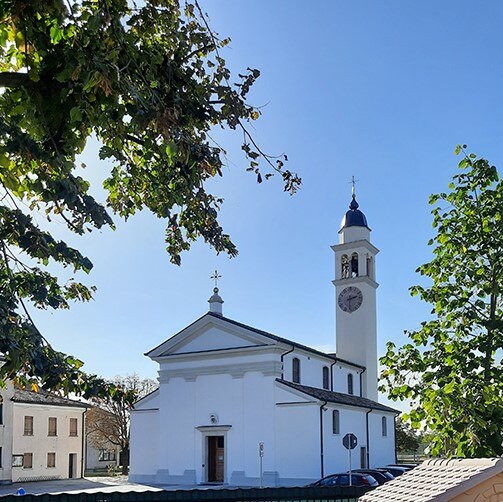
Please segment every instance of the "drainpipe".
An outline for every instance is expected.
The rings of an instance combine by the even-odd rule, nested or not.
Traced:
[[[323,408],[327,403],[327,401],[324,401],[320,406],[320,458],[321,474],[321,478],[325,477],[324,476],[324,445],[323,424]]]
[[[395,463],[398,463],[397,450],[397,446],[396,427],[396,416],[395,414],[393,418],[394,422],[394,429],[393,427],[394,433],[394,437],[395,455]],[[415,455],[414,458],[415,460]]]
[[[284,360],[284,356],[285,356],[290,353],[294,351],[294,346],[292,346],[291,350],[288,351],[282,354],[281,357],[282,371],[281,378],[283,381],[284,377],[284,366],[283,364]]]
[[[370,467],[370,453],[369,432],[369,415],[373,410],[371,407],[366,413],[366,439],[367,445],[366,460],[367,464],[366,468],[369,469]]]
[[[362,380],[362,376],[365,371],[366,371],[366,367],[364,367],[362,371],[361,371],[359,375],[360,389],[360,397],[363,397]]]
[[[330,384],[331,390],[333,393],[333,367],[337,362],[337,360],[333,360],[335,361],[330,365],[330,377],[331,381]]]
[[[85,439],[85,423],[87,411],[87,409],[83,411],[82,418],[82,443],[81,464],[81,478],[84,478],[85,470],[85,458],[87,454],[87,447]]]

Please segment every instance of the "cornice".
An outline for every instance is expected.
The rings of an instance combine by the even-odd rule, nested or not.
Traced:
[[[367,240],[363,239],[360,240],[333,245],[331,247],[334,252],[338,252],[348,250],[354,249],[360,247],[365,247],[369,249],[375,255],[379,253],[379,249],[377,248]]]
[[[380,286],[378,283],[367,276],[359,276],[345,279],[332,280],[332,284],[335,286],[351,286],[351,285],[364,283],[376,289]]]
[[[233,425],[207,425],[205,426],[196,426],[195,429],[201,432],[225,432],[231,429]]]
[[[182,378],[186,381],[195,381],[198,376],[208,375],[225,374],[231,375],[234,378],[243,378],[246,372],[260,372],[265,376],[281,376],[282,370],[282,365],[280,361],[272,360],[274,361],[253,362],[213,365],[195,368],[165,369],[159,371],[159,380],[161,384],[168,383],[171,378]]]
[[[276,343],[267,344],[217,349],[171,354],[154,357],[150,358],[158,363],[167,362],[172,362],[180,360],[199,360],[234,357],[250,353],[272,353],[281,351],[278,348]]]

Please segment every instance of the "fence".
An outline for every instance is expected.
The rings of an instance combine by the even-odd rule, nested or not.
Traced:
[[[283,488],[218,489],[158,491],[95,493],[25,495],[21,497],[11,495],[1,498],[1,502],[172,502],[176,501],[199,502],[221,501],[230,502],[355,502],[361,496],[372,488],[360,487],[287,487]]]

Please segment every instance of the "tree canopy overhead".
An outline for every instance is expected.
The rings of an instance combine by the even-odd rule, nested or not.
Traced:
[[[258,118],[261,112],[247,102],[248,93],[261,72],[251,68],[233,77],[220,51],[230,40],[219,38],[209,27],[208,21],[197,1],[147,0],[138,4],[125,0],[48,0],[40,3],[29,0],[5,0],[0,3],[0,351],[7,357],[3,375],[37,377],[44,386],[95,393],[97,385],[80,372],[81,361],[52,350],[28,315],[30,304],[42,308],[67,308],[70,300],[90,300],[93,290],[76,280],[63,285],[43,267],[52,262],[88,273],[92,267],[91,260],[38,226],[32,217],[32,210],[46,215],[48,229],[54,219],[60,219],[76,234],[113,225],[112,212],[126,219],[143,208],[166,220],[166,246],[172,262],[180,264],[181,253],[200,237],[217,251],[237,255],[237,249],[216,219],[222,200],[206,190],[206,181],[222,174],[225,151],[211,139],[212,127],[234,130],[242,137],[242,149],[249,169],[259,182],[276,174],[281,177],[286,191],[294,194],[301,180],[283,166],[287,156],[276,158],[261,151],[246,126]],[[111,160],[113,167],[104,184],[109,196],[104,206],[89,194],[90,183],[76,173],[76,160],[92,134],[101,142],[100,158]]]
[[[411,399],[412,407],[408,417],[415,429],[425,427],[432,433],[431,453],[452,456],[501,456],[503,452],[503,375],[502,353],[503,345],[503,184],[496,168],[485,159],[465,152],[464,147],[457,147],[456,154],[464,153],[459,165],[461,172],[454,177],[449,192],[431,195],[433,225],[438,234],[428,243],[434,246],[432,261],[419,267],[418,272],[431,280],[431,286],[414,286],[411,293],[432,304],[433,319],[422,323],[419,331],[407,332],[411,342],[397,349],[390,341],[386,354],[381,360],[383,367],[383,387],[393,399]]]

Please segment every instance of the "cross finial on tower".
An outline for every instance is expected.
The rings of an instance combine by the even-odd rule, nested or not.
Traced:
[[[360,180],[356,180],[354,176],[352,176],[352,180],[348,183],[352,184],[352,196],[355,197],[356,195],[356,182]]]
[[[209,278],[215,281],[215,286],[213,290],[213,294],[208,301],[210,306],[210,312],[220,315],[222,315],[222,307],[223,301],[219,294],[219,290],[217,286],[219,278],[223,277],[215,270],[213,275]]]
[[[215,288],[219,287],[218,286],[218,282],[222,277],[218,272],[216,269],[211,277],[210,275],[210,279],[214,280],[215,284]]]

